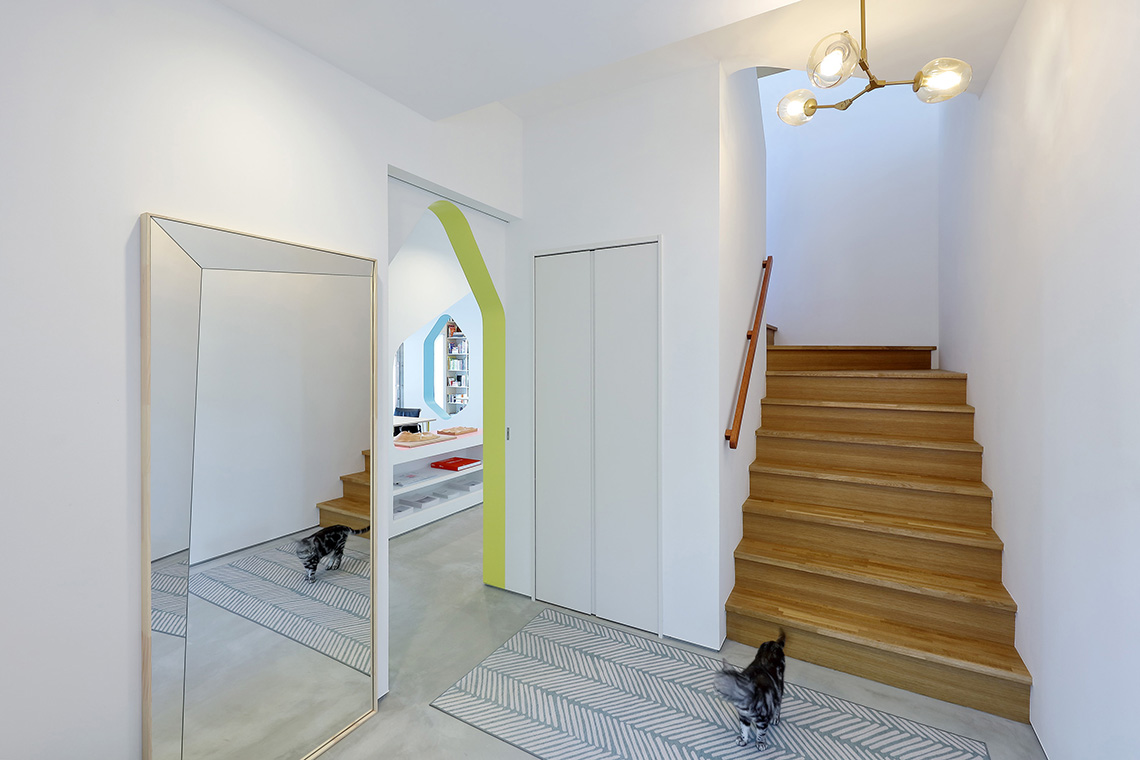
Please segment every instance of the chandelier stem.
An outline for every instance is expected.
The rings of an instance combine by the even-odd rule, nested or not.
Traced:
[[[860,40],[861,48],[861,59],[865,62],[868,57],[866,38],[866,19],[865,6],[866,0],[860,0],[861,12],[861,36]]]

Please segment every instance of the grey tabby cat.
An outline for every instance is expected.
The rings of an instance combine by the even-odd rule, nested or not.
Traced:
[[[721,671],[714,676],[714,686],[737,710],[742,734],[737,739],[738,746],[747,746],[754,734],[757,749],[764,750],[767,745],[767,732],[770,725],[776,725],[779,721],[784,687],[785,655],[784,651],[785,633],[781,628],[778,639],[761,644],[752,662],[742,671],[724,662]]]
[[[325,569],[336,570],[341,566],[347,535],[357,535],[370,531],[370,525],[358,530],[342,525],[334,525],[322,529],[314,534],[299,541],[296,548],[296,554],[307,571],[306,578],[310,583],[315,582],[315,574],[320,560],[327,555],[331,557]]]

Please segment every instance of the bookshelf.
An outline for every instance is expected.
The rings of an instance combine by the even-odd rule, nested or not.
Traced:
[[[467,406],[470,380],[469,369],[469,346],[467,338],[453,319],[447,323],[447,337],[445,345],[447,368],[445,382],[445,410],[450,416],[461,411]]]
[[[410,449],[395,447],[392,454],[393,500],[390,506],[392,517],[390,536],[397,536],[481,503],[483,499],[482,478],[482,464],[467,470],[457,472],[432,468],[429,463],[454,456],[482,460],[482,430],[472,434]]]

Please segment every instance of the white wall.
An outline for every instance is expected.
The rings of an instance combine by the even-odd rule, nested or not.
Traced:
[[[387,168],[392,164],[517,215],[521,207],[520,123],[505,108],[491,107],[433,124],[250,22],[206,0],[49,0],[6,5],[0,31],[0,167],[0,381],[7,399],[1,448],[4,502],[19,505],[5,526],[11,534],[35,533],[49,514],[57,561],[44,565],[41,547],[31,542],[8,555],[13,567],[37,567],[36,582],[4,585],[3,608],[35,610],[36,625],[8,627],[3,648],[5,751],[15,757],[139,757],[141,751],[140,384],[139,213],[148,211],[387,260]],[[381,642],[386,641],[386,542],[379,542],[377,624]],[[379,376],[379,409],[392,397],[387,364]],[[389,486],[379,484],[378,499],[387,499]],[[386,667],[379,667],[381,689],[386,689]]]
[[[718,512],[719,452],[724,443],[719,383],[718,331],[719,66],[713,66],[665,78],[528,120],[525,125],[526,208],[523,220],[510,226],[507,421],[512,433],[508,444],[507,587],[529,594],[533,583],[533,430],[532,257],[535,252],[662,235],[663,308],[662,457],[663,632],[668,636],[718,647],[721,616]]]
[[[777,119],[776,104],[788,92],[810,86],[804,71],[790,71],[759,79],[768,154],[768,251],[774,258],[767,320],[779,328],[776,338],[778,344],[936,345],[938,332],[938,108],[921,103],[907,87],[893,87],[867,94],[844,112],[821,110],[809,124],[793,128]],[[866,82],[853,79],[836,89],[815,91],[820,103],[833,103],[855,94]]]
[[[342,496],[340,476],[365,469],[361,451],[371,447],[369,431],[371,278],[366,277],[209,270],[203,271],[191,529],[191,563],[195,563],[318,525],[317,503]]]
[[[962,98],[943,106],[942,147],[941,364],[969,374],[969,401],[977,408],[975,438],[985,446],[984,479],[994,492],[994,527],[1005,542],[1004,581],[1018,604],[1017,647],[1034,678],[1031,719],[1051,760],[1135,756],[1135,687],[1140,670],[1140,554],[1134,545],[1140,533],[1140,405],[1136,379],[1140,374],[1140,316],[1135,287],[1140,278],[1135,225],[1140,199],[1140,102],[1113,94],[1121,72],[1134,68],[1131,47],[1117,43],[1140,36],[1140,5],[1115,0],[1029,0],[981,100]]]
[[[720,358],[719,398],[720,419],[727,430],[733,418],[747,351],[746,335],[754,318],[766,249],[765,134],[754,67],[728,73],[722,70],[720,120],[720,197],[719,334]],[[752,380],[737,450],[722,442],[720,449],[720,600],[723,606],[735,583],[734,552],[742,536],[742,505],[750,493],[749,464],[756,458],[755,431],[760,426],[760,399],[764,396],[766,331],[762,329],[754,362]],[[720,638],[726,635],[722,614]]]
[[[202,270],[172,239],[159,229],[152,229],[151,248],[151,337],[150,486],[151,560],[158,559],[189,548],[190,518],[194,447],[194,426]]]
[[[417,331],[425,330],[433,324],[444,309],[470,292],[470,287],[452,246],[441,223],[433,212],[422,212],[417,223],[390,263],[389,270],[389,340],[393,350]]]

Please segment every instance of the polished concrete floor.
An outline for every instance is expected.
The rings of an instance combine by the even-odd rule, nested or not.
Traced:
[[[430,707],[430,703],[536,615],[545,606],[526,597],[483,586],[481,579],[481,508],[475,508],[391,540],[391,599],[390,693],[380,701],[378,713],[322,755],[330,760],[483,758],[488,760],[532,757]],[[992,760],[1047,760],[1031,727],[799,661],[788,660],[787,679],[807,687],[986,742]],[[743,665],[750,661],[754,650],[729,640],[718,653],[728,661]],[[707,654],[717,654],[701,648],[671,641],[680,647]]]
[[[188,599],[187,639],[153,633],[152,677],[155,689],[154,740],[155,760],[257,760],[273,758],[300,758],[368,711],[372,702],[371,678],[319,652],[191,594]],[[195,566],[196,572],[261,549],[257,545]],[[368,552],[368,540],[362,537],[349,537],[352,549]],[[184,737],[178,733],[184,689]],[[184,656],[186,680],[181,678]]]

